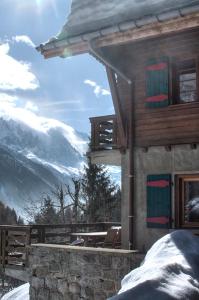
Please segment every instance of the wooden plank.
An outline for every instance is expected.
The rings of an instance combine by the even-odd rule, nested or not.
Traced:
[[[81,43],[68,45],[65,47],[58,47],[56,48],[43,51],[42,50],[42,54],[44,57],[46,59],[58,56],[63,57],[69,57],[74,55],[78,55],[84,53],[89,52],[89,47],[87,42],[79,42]]]
[[[17,225],[0,225],[0,229],[7,230],[11,230],[15,231],[16,229],[17,233],[19,231],[26,231],[26,230],[28,231],[30,227],[29,225],[25,226],[27,225],[21,225],[23,226]]]
[[[16,236],[18,237],[14,236],[8,236],[8,244],[19,245],[26,244],[26,236]]]
[[[27,232],[28,231],[17,231],[9,230],[8,232],[8,236],[18,237],[22,237],[21,236],[23,237],[26,236]]]
[[[199,130],[198,132],[199,125],[195,125],[197,126],[193,126],[190,128],[185,128],[184,126],[172,128],[160,129],[147,130],[141,131],[143,130],[138,130],[135,132],[136,136],[136,138],[138,137],[142,137],[148,139],[154,138],[158,137],[163,139],[163,140],[169,137],[181,137],[185,138],[190,136],[195,137],[193,136],[197,137],[199,134]]]
[[[8,232],[7,230],[3,230],[2,246],[2,266],[4,269],[7,263],[6,257],[7,255],[7,236]]]
[[[197,120],[198,120],[199,114],[199,109],[197,113],[197,111],[195,112],[193,111],[186,114],[186,112],[179,114],[181,113],[173,114],[166,114],[155,115],[155,114],[149,118],[137,118],[136,127],[149,126],[150,128],[151,124],[153,126],[157,126],[161,127],[163,125],[167,124],[167,123],[176,121],[176,123],[183,121],[189,121],[190,123],[190,120],[194,122]]]
[[[115,79],[115,75],[113,71],[108,67],[107,66],[106,70],[110,87],[111,92],[113,101],[114,109],[115,109],[118,126],[118,129],[120,141],[122,147],[125,148],[127,147],[127,139],[125,129],[124,120],[121,107],[120,100],[117,88],[117,84]]]
[[[18,247],[17,245],[17,247],[10,245],[8,247],[8,251],[9,253],[17,251],[18,252],[24,252],[26,247],[26,245],[23,246],[25,247]]]
[[[198,127],[199,129],[199,115],[193,115],[193,116],[190,123],[190,118],[186,116],[171,117],[163,119],[149,119],[147,125],[147,122],[143,124],[137,123],[136,130],[137,131],[145,131],[147,135],[147,133],[148,131],[157,130],[157,131],[167,129],[172,129],[180,127],[184,127],[186,131],[186,127],[188,127],[192,130],[195,128],[193,127]]]
[[[160,109],[162,110],[157,109],[155,112],[154,109],[151,113],[151,111],[143,110],[136,110],[136,120],[139,121],[143,122],[146,120],[147,123],[149,121],[147,120],[158,118],[166,120],[169,117],[175,117],[182,116],[186,115],[186,116],[191,118],[192,115],[196,115],[199,114],[199,107],[197,106],[189,107],[188,105],[184,105],[186,106],[179,108],[181,107],[174,109],[176,108],[165,108],[165,110]],[[179,105],[174,105],[177,106]]]
[[[41,227],[39,228],[38,229],[38,243],[45,243],[45,227]]]
[[[143,138],[136,139],[136,145],[140,147],[160,146],[172,145],[189,144],[195,143],[199,143],[199,136],[195,137],[189,136],[185,138],[184,137],[180,137],[172,136],[173,137],[168,137],[164,139],[163,139],[160,137],[153,138],[147,139],[143,137]]]

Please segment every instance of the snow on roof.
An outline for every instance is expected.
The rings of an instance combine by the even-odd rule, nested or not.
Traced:
[[[122,287],[118,295],[108,300],[127,300],[134,299],[138,300],[171,299],[185,299],[194,300],[199,299],[199,237],[195,236],[190,232],[185,230],[179,230],[165,236],[156,242],[148,252],[144,261],[139,268],[135,269],[125,276],[122,282]]]
[[[107,27],[111,27],[118,24],[131,20],[135,20],[140,19],[146,16],[156,16],[162,13],[172,11],[186,7],[194,6],[199,4],[199,0],[129,0],[108,0],[72,0],[71,12],[65,25],[60,35],[67,37],[79,35],[90,32],[96,31]]]
[[[169,21],[173,19],[182,19],[190,15],[197,14],[199,11],[199,0],[72,0],[71,12],[68,17],[66,23],[59,34],[55,37],[50,38],[46,43],[39,45],[36,49],[43,54],[45,58],[56,56],[66,57],[74,54],[84,53],[89,51],[89,47],[88,44],[90,40],[107,36],[115,33],[119,34],[128,30],[139,29],[144,26],[147,25]],[[193,26],[198,26],[198,22]],[[77,48],[73,48],[74,44]]]

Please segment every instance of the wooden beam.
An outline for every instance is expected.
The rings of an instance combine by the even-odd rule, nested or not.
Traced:
[[[88,52],[89,52],[88,43],[86,42],[82,42],[77,44],[73,44],[63,47],[59,47],[48,50],[44,50],[42,53],[45,59],[51,58],[54,57],[59,56],[64,58],[69,57],[76,55],[82,54]]]
[[[112,97],[117,120],[118,125],[118,129],[120,140],[121,146],[122,148],[126,148],[127,146],[127,136],[126,136],[124,120],[121,107],[120,99],[119,95],[116,81],[114,73],[108,66],[106,69],[109,83]]]
[[[145,39],[158,37],[164,35],[171,34],[199,27],[199,12],[187,16],[181,17],[167,21],[161,22],[157,22],[150,24],[144,26],[140,28],[135,28],[128,30],[124,32],[118,32],[104,36],[100,37],[96,40],[96,48],[100,48],[103,47],[116,45],[129,43],[130,42],[137,41]],[[89,48],[88,41],[83,41],[76,43],[63,47],[57,47],[52,49],[46,50],[42,52],[45,58],[49,58],[57,56],[61,56],[65,57],[79,54],[89,52]]]
[[[140,28],[136,28],[129,30],[125,32],[119,32],[108,35],[104,37],[99,38],[96,42],[96,47],[102,47],[127,43],[140,40],[157,37],[168,34],[170,34],[199,27],[199,13],[195,13],[187,16],[178,18],[163,22],[157,22],[144,26]]]

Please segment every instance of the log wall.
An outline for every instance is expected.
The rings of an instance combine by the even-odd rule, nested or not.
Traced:
[[[145,72],[146,62],[152,58],[159,58],[163,56],[169,57],[170,65],[170,98],[173,99],[172,81],[173,83],[172,72],[172,62],[180,61],[189,59],[199,57],[199,29],[197,30],[184,32],[177,35],[167,36],[163,37],[130,44],[107,49],[103,51],[108,55],[113,62],[123,70],[128,76],[134,80],[134,94],[133,96],[128,85],[124,80],[118,78],[118,88],[124,117],[129,123],[130,113],[130,105],[131,101],[135,101],[135,119],[136,123],[135,134],[135,138],[136,146],[146,147],[151,146],[179,144],[194,143],[199,142],[199,102],[183,104],[172,104],[164,108],[149,108],[145,107],[146,89],[146,76]]]

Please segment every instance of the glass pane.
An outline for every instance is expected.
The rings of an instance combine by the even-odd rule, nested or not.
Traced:
[[[185,187],[184,185],[185,191],[185,221],[190,222],[198,222],[199,220],[199,181],[187,181],[189,182],[185,182]]]
[[[182,92],[180,95],[180,100],[183,102],[192,102],[196,101],[196,91],[191,91],[187,92]]]
[[[193,72],[182,74],[180,76],[180,81],[190,80],[194,80],[195,79],[196,81],[196,72],[195,71],[191,71]]]
[[[197,100],[196,93],[196,74],[194,71],[193,73],[181,74],[179,80],[180,78],[180,101],[185,102],[192,102]]]

